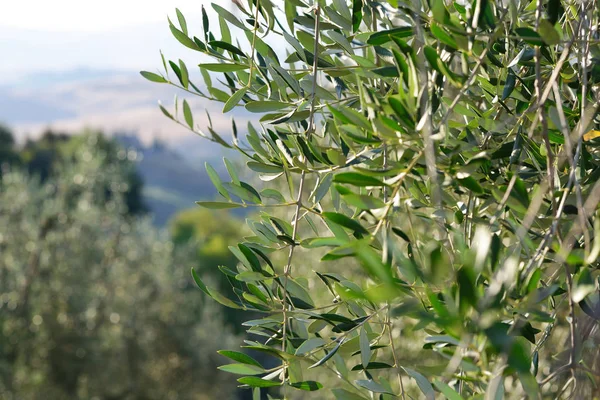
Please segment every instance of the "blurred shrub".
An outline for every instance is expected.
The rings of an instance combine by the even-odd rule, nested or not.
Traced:
[[[6,167],[23,168],[32,176],[36,176],[43,182],[55,175],[68,164],[77,161],[87,162],[90,153],[85,151],[85,146],[90,146],[101,151],[101,159],[98,159],[103,168],[120,168],[126,188],[120,191],[125,203],[125,212],[131,215],[139,215],[148,211],[142,199],[143,182],[132,161],[136,160],[136,153],[123,148],[114,140],[95,132],[90,132],[80,135],[69,135],[48,130],[37,140],[28,139],[22,148],[17,148],[12,133],[8,128],[0,126],[0,164]],[[105,186],[104,190],[110,195],[114,188]]]
[[[236,337],[223,327],[218,306],[210,303],[205,304],[188,278],[189,268],[196,263],[196,247],[180,243],[175,253],[173,242],[153,228],[148,220],[125,217],[126,197],[117,195],[129,191],[130,163],[113,157],[112,149],[98,136],[89,135],[66,142],[78,146],[43,182],[19,172],[5,172],[0,189],[0,399],[193,399],[232,398],[235,387],[231,379],[216,371],[218,347],[234,343]]]

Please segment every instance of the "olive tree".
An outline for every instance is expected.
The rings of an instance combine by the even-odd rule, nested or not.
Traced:
[[[245,208],[260,211],[248,224],[253,233],[231,250],[239,261],[237,269],[220,268],[234,286],[234,298],[207,286],[194,270],[193,278],[204,293],[223,305],[264,315],[246,322],[249,336],[242,348],[270,355],[276,363],[267,367],[242,352],[230,350],[221,353],[232,360],[220,369],[240,375],[239,384],[285,398],[320,389],[314,398],[358,399],[429,398],[599,398],[600,359],[598,352],[598,283],[600,172],[598,157],[599,9],[595,1],[527,0],[486,1],[253,0],[235,3],[236,15],[214,2],[215,19],[203,9],[202,27],[189,26],[179,9],[169,27],[176,41],[199,54],[199,69],[163,58],[164,73],[141,72],[150,81],[172,85],[202,100],[176,102],[174,111],[161,106],[162,113],[202,137],[238,151],[247,166],[263,183],[239,176],[228,160],[229,178],[223,181],[209,164],[206,170],[222,199],[198,204],[209,209]],[[233,122],[231,139],[210,124],[203,130],[193,109],[208,100],[224,103],[223,114],[243,108],[257,117],[244,131]]]
[[[195,285],[188,277],[189,268],[198,264],[195,246],[176,245],[152,226],[149,218],[142,219],[127,214],[127,197],[131,164],[126,162],[127,152],[99,144],[97,135],[86,135],[78,139],[79,144],[70,162],[63,162],[42,184],[37,176],[31,177],[18,170],[4,173],[0,185],[0,398],[8,400],[69,399],[125,400],[130,399],[211,399],[218,395],[233,399],[236,389],[232,377],[218,374],[218,346],[237,343],[234,334],[224,325],[220,306],[197,296]]]

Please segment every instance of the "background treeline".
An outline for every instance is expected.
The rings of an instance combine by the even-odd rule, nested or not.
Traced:
[[[236,387],[233,378],[215,369],[225,361],[215,350],[238,343],[238,316],[202,299],[188,274],[192,266],[214,277],[214,283],[219,284],[218,265],[232,266],[233,261],[227,247],[241,235],[239,222],[224,214],[217,214],[194,209],[175,216],[169,225],[169,232],[157,230],[152,224],[141,194],[143,183],[136,169],[136,153],[97,133],[70,136],[49,132],[40,138],[17,145],[9,129],[1,128],[0,133],[0,163],[2,170],[0,185],[0,399],[194,399],[235,398]]]

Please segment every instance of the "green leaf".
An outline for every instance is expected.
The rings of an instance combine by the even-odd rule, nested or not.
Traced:
[[[255,282],[264,280],[269,278],[262,273],[253,271],[245,271],[238,274],[237,274],[235,278],[239,281],[244,282]]]
[[[318,185],[314,192],[314,202],[319,203],[324,197],[328,192],[331,186],[333,179],[333,175],[330,173],[328,173],[324,176],[320,177]]]
[[[249,111],[255,113],[259,113],[277,111],[286,108],[290,106],[290,104],[282,102],[276,101],[255,101],[249,102],[244,107]]]
[[[425,376],[416,371],[406,367],[402,367],[407,373],[410,376],[416,381],[418,386],[421,391],[425,396],[426,400],[435,400],[435,392],[431,384]]]
[[[527,393],[529,397],[535,399],[539,398],[540,388],[534,376],[528,371],[521,371],[517,374],[525,393]]]
[[[327,149],[326,151],[327,157],[328,157],[330,161],[336,165],[341,166],[345,165],[347,159],[345,155],[340,151],[336,149]]]
[[[386,205],[383,201],[376,197],[369,195],[365,195],[350,194],[342,196],[344,200],[347,204],[351,205],[363,210],[367,210],[383,208]]]
[[[205,164],[205,168],[210,179],[213,184],[217,190],[219,194],[220,194],[224,197],[230,200],[230,196],[229,195],[225,188],[223,187],[222,182],[218,175],[216,171],[207,161]]]
[[[240,352],[227,350],[219,350],[218,353],[224,356],[233,360],[244,364],[253,365],[260,368],[263,368],[260,363],[250,356]]]
[[[590,294],[596,292],[596,286],[591,274],[590,268],[586,267],[582,267],[579,273],[576,286],[573,288],[571,296],[574,302],[578,303],[584,299]]]
[[[176,75],[178,79],[182,86],[183,86],[183,81],[181,72],[180,68],[177,64],[172,61],[169,60],[169,64]]]
[[[496,373],[492,378],[487,386],[485,398],[487,400],[502,400],[505,398],[504,393],[504,377],[502,373]]]
[[[190,107],[187,101],[184,98],[183,104],[183,108],[184,116],[185,120],[188,125],[190,129],[194,130],[194,124],[193,115],[191,111]]]
[[[306,391],[315,391],[320,389],[324,386],[320,383],[315,381],[301,381],[303,382],[299,382],[291,383],[290,386],[294,387],[294,388]]]
[[[219,24],[221,35],[221,41],[231,43],[231,33],[228,25],[225,19],[220,16],[219,17]]]
[[[202,207],[210,209],[227,209],[244,207],[244,205],[242,204],[234,203],[222,202],[200,201],[196,201],[196,204]]]
[[[430,28],[432,35],[445,44],[450,47],[454,49],[459,49],[456,40],[448,33],[441,27],[438,24],[432,23]],[[441,4],[444,1],[440,0]]]
[[[203,68],[210,71],[217,72],[232,72],[244,70],[248,69],[250,66],[242,64],[226,63],[204,63],[199,65],[199,67]]]
[[[373,69],[370,71],[380,76],[387,77],[399,77],[399,73],[397,68],[394,66],[385,66],[387,67],[382,67]]]
[[[509,69],[509,70],[504,87],[503,91],[502,98],[503,101],[507,99],[510,95],[514,89],[516,82],[516,76],[513,72],[513,71]]]
[[[389,390],[385,387],[372,379],[368,379],[370,380],[357,380],[356,383],[357,385],[375,393],[383,393],[393,395],[395,394]]]
[[[208,40],[208,35],[210,27],[209,20],[208,16],[204,7],[204,5],[201,5],[202,19],[202,23],[204,34],[205,40]]]
[[[222,7],[216,4],[212,3],[211,5],[216,12],[223,18],[237,27],[245,31],[249,30],[248,29],[237,17]]]
[[[332,392],[337,400],[366,400],[366,398],[354,393],[348,391],[344,389],[332,389]]]
[[[278,382],[266,380],[256,377],[244,377],[238,379],[238,382],[252,387],[263,388],[281,386],[281,382]]]
[[[549,21],[544,19],[540,21],[538,29],[539,34],[544,42],[548,45],[554,45],[560,43],[560,37],[558,33],[554,27]]]
[[[161,76],[157,74],[151,72],[145,71],[140,71],[140,74],[145,78],[150,81],[158,83],[167,83],[168,81]]]
[[[186,65],[180,58],[179,62],[179,66],[182,86],[187,89],[189,85],[189,73]]]
[[[191,273],[194,280],[198,287],[206,294],[210,296],[210,294],[207,287],[206,286],[202,281],[198,275],[195,271],[193,267],[191,269]]]
[[[247,57],[245,53],[244,53],[238,48],[229,43],[222,41],[209,41],[208,44],[213,47],[223,49],[230,52],[230,53],[238,55],[243,57]]]
[[[431,67],[448,78],[449,82],[455,86],[460,87],[461,84],[459,79],[456,74],[451,71],[448,66],[439,56],[436,49],[430,46],[425,46],[424,51],[425,56]]]
[[[413,35],[413,27],[400,27],[387,30],[381,31],[374,33],[368,38],[367,43],[371,45],[380,45],[384,44],[393,40],[392,38],[404,38],[409,37]]]
[[[247,88],[245,87],[236,91],[228,100],[225,104],[223,110],[221,112],[226,113],[235,107],[244,96],[247,92]]]
[[[436,379],[435,381],[434,379],[434,384],[443,395],[449,400],[464,400],[457,392],[448,385],[445,383],[441,381]]]
[[[224,183],[223,185],[227,191],[243,200],[258,204],[262,202],[260,196],[256,190],[250,186],[242,182],[241,181],[239,185],[234,183]]]
[[[257,172],[266,173],[278,173],[282,172],[283,168],[280,166],[266,164],[252,161],[248,161],[247,165],[250,169]]]
[[[441,24],[443,24],[448,14],[448,13],[445,6],[445,1],[443,0],[433,0],[430,2],[431,6],[430,7],[435,21]]]
[[[457,179],[457,180],[460,184],[462,186],[468,189],[477,194],[484,194],[484,189],[473,177],[469,176],[463,179]]]
[[[377,278],[380,282],[390,286],[393,282],[392,270],[389,265],[382,262],[381,257],[377,252],[364,241],[353,241],[351,244],[355,251],[357,257],[364,269],[368,272],[370,276]]]
[[[161,111],[164,115],[170,119],[174,120],[174,118],[168,110],[159,102],[159,107]]]
[[[371,357],[371,353],[370,342],[368,338],[366,330],[365,331],[364,326],[360,331],[359,338],[361,357],[361,361],[363,368],[367,368]]]
[[[345,342],[344,338],[337,343],[337,345],[322,358],[314,364],[307,368],[310,369],[315,368],[320,366],[322,365],[332,357],[339,350],[340,346]]]
[[[303,342],[297,349],[295,353],[297,355],[303,355],[312,351],[317,348],[322,346],[326,344],[326,342],[321,338],[317,337],[313,337]]]
[[[352,230],[357,234],[361,234],[368,235],[368,231],[357,221],[346,216],[342,214],[333,212],[323,212],[322,214],[324,218],[337,224]]]
[[[348,40],[346,36],[336,31],[330,31],[329,33],[328,31],[328,36],[343,48],[348,54],[353,55],[354,53],[351,44]]]
[[[476,306],[478,297],[474,274],[472,270],[466,267],[462,267],[457,271],[456,276],[457,282],[459,286],[460,300],[461,309],[465,309],[466,305]]]
[[[362,187],[371,186],[386,186],[386,184],[374,177],[355,172],[347,172],[343,173],[339,173],[334,176],[333,181],[339,183],[344,183]]]
[[[255,365],[247,364],[226,364],[228,365],[219,366],[218,369],[227,372],[240,375],[256,375],[264,373],[265,371],[263,368]]]
[[[475,10],[474,14],[472,18],[477,18],[478,22],[478,26],[482,29],[486,29],[488,27],[494,30],[495,26],[495,19],[493,11],[490,4],[490,0],[474,0],[472,3],[472,10]],[[469,23],[473,23],[470,20]],[[477,9],[479,11],[477,14]]]
[[[357,365],[352,368],[352,371],[368,370],[377,369],[390,369],[394,367],[386,363],[376,362],[371,362],[365,367],[361,364]]]
[[[402,123],[404,123],[410,130],[414,129],[416,125],[414,120],[398,96],[392,96],[388,98],[388,102]]]
[[[256,254],[247,246],[241,243],[239,243],[237,247],[231,246],[230,245],[230,249],[236,256],[246,267],[251,269],[254,271],[261,271],[261,267],[260,262]]]
[[[181,30],[186,36],[188,35],[187,24],[184,16],[180,11],[180,10],[176,8],[176,13],[181,29]]]
[[[284,203],[286,201],[283,195],[278,191],[277,190],[268,188],[269,189],[263,189],[261,192],[261,197],[269,198],[274,200],[280,203]]]
[[[527,27],[515,28],[515,32],[526,42],[532,45],[539,46],[543,45],[544,43],[542,39],[538,33],[532,29]]]
[[[229,159],[225,158],[223,160],[227,170],[233,182],[234,183],[238,185],[241,183],[238,176],[235,165],[234,165]]]
[[[242,346],[251,351],[256,351],[264,353],[278,358],[284,360],[290,360],[295,358],[295,356],[272,347],[269,347],[256,342],[250,342],[254,345]]]
[[[352,22],[353,32],[356,32],[359,28],[362,21],[363,14],[362,12],[363,4],[363,0],[352,0]]]
[[[305,239],[301,241],[300,245],[305,248],[313,248],[333,246],[339,246],[344,244],[345,242],[335,237],[320,237],[316,238],[311,238]]]
[[[296,10],[296,5],[292,3],[294,2],[289,1],[285,1],[287,2],[284,2],[284,9],[286,17],[286,20],[288,24],[288,26],[293,32],[294,26],[294,19],[295,19],[297,15]]]
[[[209,288],[207,288],[208,293],[211,298],[226,307],[234,309],[242,309],[242,307],[220,293],[216,291],[214,291]]]
[[[173,35],[180,43],[189,48],[197,51],[201,51],[197,44],[184,33],[176,28],[169,20],[170,28],[170,29]]]

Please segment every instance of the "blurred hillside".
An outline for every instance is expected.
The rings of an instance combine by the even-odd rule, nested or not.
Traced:
[[[158,140],[147,146],[143,144],[136,135],[117,135],[116,139],[126,148],[135,150],[137,154],[136,168],[144,183],[142,194],[143,200],[153,216],[153,223],[158,226],[164,226],[175,213],[183,209],[193,207],[198,199],[213,199],[217,194],[204,169],[190,160],[185,158],[177,151],[170,148],[165,142]],[[223,165],[217,159],[213,164]]]
[[[80,68],[66,71],[48,71],[25,75],[8,83],[0,84],[0,122],[10,126],[18,143],[38,138],[47,130],[70,134],[79,133],[85,128],[104,132],[108,135],[116,135],[121,144],[138,152],[137,169],[144,182],[143,198],[153,215],[155,224],[162,227],[176,211],[194,206],[194,201],[212,198],[217,194],[204,171],[204,163],[209,162],[219,170],[222,165],[221,158],[226,155],[221,147],[200,138],[164,117],[157,107],[157,97],[167,107],[171,107],[173,88],[168,86],[158,86],[146,81],[137,72],[102,69]],[[200,110],[204,108],[211,113],[213,128],[225,137],[230,136],[231,124],[230,116],[221,116],[219,106],[193,97],[186,97],[192,106]],[[248,116],[242,110],[232,113],[242,134]],[[203,127],[208,122],[199,118],[198,124]]]
[[[217,264],[234,268],[235,262],[226,247],[238,239],[240,222],[223,213],[180,213],[172,225],[173,237],[151,225],[140,197],[142,185],[135,164],[140,155],[130,145],[128,151],[114,141],[93,133],[72,136],[50,133],[17,147],[9,131],[0,127],[0,299],[0,400],[42,400],[87,399],[210,400],[218,397],[244,399],[244,393],[236,394],[235,379],[215,369],[225,361],[216,351],[221,346],[238,343],[239,317],[215,304],[205,302],[189,276],[192,267],[214,284],[219,284]],[[169,152],[154,147],[155,158]],[[220,231],[228,226],[226,238]]]
[[[197,155],[212,155],[219,147],[200,141],[186,129],[174,124],[158,110],[157,100],[161,101],[167,108],[172,108],[174,88],[167,85],[155,85],[142,78],[137,71],[109,70],[79,68],[65,71],[46,71],[29,74],[0,85],[0,122],[13,127],[18,141],[28,137],[36,137],[49,128],[58,131],[75,133],[86,127],[103,131],[109,134],[116,132],[135,132],[143,143],[148,144],[157,138],[164,140],[172,146]],[[227,137],[231,129],[231,116],[235,118],[239,127],[245,126],[250,115],[241,108],[225,116],[220,115],[221,106],[181,92],[179,98],[186,98],[192,108],[198,111],[206,110],[211,114],[213,128]],[[206,126],[208,120],[199,117],[197,121],[200,126]]]

